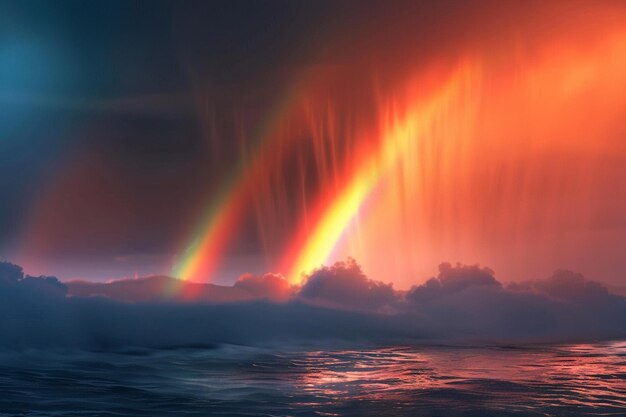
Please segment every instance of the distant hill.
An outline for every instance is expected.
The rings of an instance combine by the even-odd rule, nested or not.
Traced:
[[[187,282],[168,276],[149,276],[135,279],[124,279],[103,283],[78,280],[65,282],[70,296],[89,297],[99,296],[127,302],[172,301],[185,301],[189,300],[222,303],[242,301],[259,298],[259,294],[254,294],[246,288],[241,286],[223,286],[214,284]],[[276,298],[270,295],[266,298]]]

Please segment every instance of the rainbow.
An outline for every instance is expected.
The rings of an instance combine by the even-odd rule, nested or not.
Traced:
[[[293,82],[269,113],[255,135],[255,145],[247,157],[242,158],[236,168],[224,182],[212,198],[207,210],[195,230],[193,236],[173,270],[173,275],[183,282],[188,281],[206,282],[211,280],[220,259],[237,230],[239,222],[257,182],[271,152],[276,130],[294,107],[300,90],[307,77],[303,76]],[[176,292],[178,288],[173,288],[170,292]]]
[[[469,60],[464,60],[446,81],[436,88],[433,93],[425,96],[421,92],[427,89],[420,82],[410,89],[407,106],[389,106],[390,109],[403,108],[407,110],[401,114],[395,111],[383,111],[382,126],[379,144],[361,153],[347,181],[332,196],[324,196],[318,205],[316,220],[312,228],[303,226],[282,264],[282,269],[293,284],[299,284],[305,275],[330,260],[332,253],[348,227],[358,214],[364,203],[388,171],[395,166],[396,162],[410,151],[412,141],[427,139],[432,126],[440,120],[439,116],[445,113],[455,101],[462,97],[473,78],[476,71]]]
[[[312,213],[313,222],[303,222],[288,247],[279,266],[279,271],[285,273],[292,284],[301,283],[303,275],[329,261],[336,246],[369,197],[385,175],[409,149],[412,141],[425,139],[431,127],[461,93],[472,75],[472,67],[465,60],[445,82],[437,84],[432,94],[424,94],[425,88],[418,83],[405,106],[392,105],[385,111],[381,111],[380,130],[377,135],[376,145],[362,149],[346,174],[340,186],[321,196]],[[294,109],[299,94],[302,90],[304,76],[289,88],[258,130],[256,145],[247,158],[243,158],[212,199],[189,244],[174,269],[174,275],[179,278],[179,288],[168,289],[170,293],[182,293],[186,282],[205,282],[211,280],[220,259],[236,232],[240,220],[271,156],[278,137],[276,130]],[[398,108],[406,109],[401,113],[393,110]]]

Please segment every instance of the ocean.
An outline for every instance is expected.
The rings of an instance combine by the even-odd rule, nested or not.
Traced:
[[[626,416],[626,342],[539,346],[393,346],[358,348],[249,347],[232,345],[156,350],[131,349],[115,352],[64,351],[49,352],[38,350],[0,353],[0,416],[360,416]]]

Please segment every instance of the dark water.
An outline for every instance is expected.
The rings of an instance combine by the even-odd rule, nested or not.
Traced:
[[[626,416],[626,342],[526,348],[503,347],[479,348],[439,347],[399,347],[344,350],[265,349],[231,346],[208,349],[188,349],[115,353],[70,352],[50,354],[39,351],[0,354],[0,416],[56,416],[374,416]]]

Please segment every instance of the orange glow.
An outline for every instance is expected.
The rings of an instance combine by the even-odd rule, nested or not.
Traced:
[[[592,227],[602,203],[595,195],[606,192],[599,161],[614,155],[625,155],[619,111],[626,103],[626,31],[608,29],[585,44],[573,44],[561,38],[535,49],[532,55],[504,63],[487,52],[463,61],[448,78],[420,75],[399,94],[391,94],[379,107],[377,125],[350,143],[362,144],[337,180],[320,193],[314,216],[309,213],[286,254],[281,269],[295,282],[315,267],[351,256],[357,259],[371,275],[393,280],[401,286],[409,286],[416,276],[427,276],[427,266],[449,259],[471,262],[477,259],[498,269],[516,270],[517,278],[524,278],[528,257],[547,265],[564,264],[571,254],[585,252],[587,243],[601,244],[601,235],[571,234],[578,229]],[[367,209],[363,211],[363,202],[368,199]]]
[[[441,45],[440,51],[421,52],[409,33],[397,36],[389,53],[368,57],[368,51],[381,45],[350,44],[358,53],[340,64],[304,67],[287,100],[280,100],[248,142],[261,145],[242,150],[243,157],[212,201],[185,254],[180,255],[176,275],[187,280],[210,281],[232,244],[250,237],[238,234],[239,224],[253,222],[266,267],[287,276],[294,285],[313,268],[352,256],[368,274],[405,288],[428,275],[434,266],[444,260],[487,264],[509,279],[526,279],[562,266],[585,272],[585,265],[598,263],[594,255],[607,245],[601,222],[620,222],[620,208],[626,207],[626,196],[614,187],[620,174],[619,159],[626,156],[621,110],[626,104],[626,14],[612,6],[579,6],[557,13],[548,5],[530,7],[511,30],[499,28],[496,18],[473,38]],[[619,256],[614,243],[606,256]],[[612,205],[607,205],[607,195],[616,195]]]
[[[450,79],[444,82],[434,94],[422,96],[422,91],[428,91],[428,86],[421,80],[415,83],[409,90],[408,105],[402,106],[403,112],[393,111],[399,107],[394,104],[389,111],[382,111],[383,119],[381,121],[382,131],[379,145],[363,153],[345,186],[339,188],[335,196],[331,197],[329,203],[312,229],[300,233],[306,237],[303,243],[295,252],[297,256],[291,261],[292,253],[288,257],[285,264],[294,263],[285,269],[289,272],[288,277],[297,283],[302,274],[310,271],[328,261],[334,247],[359,211],[363,203],[385,175],[389,175],[402,159],[413,154],[420,141],[428,140],[428,135],[435,130],[440,117],[444,117],[454,103],[459,101],[469,86],[476,70],[466,61],[454,72]]]
[[[489,380],[496,381],[509,381],[513,383],[550,386],[555,381],[569,380],[578,388],[564,393],[562,389],[542,397],[543,403],[553,401],[557,404],[589,405],[599,407],[606,404],[606,393],[616,389],[622,383],[617,379],[596,378],[596,376],[614,372],[615,363],[611,358],[597,354],[597,346],[571,345],[548,350],[537,349],[519,350],[513,353],[508,349],[492,349],[485,355],[475,349],[393,348],[368,351],[325,351],[311,352],[297,365],[304,369],[297,387],[310,394],[322,395],[326,398],[341,399],[352,395],[360,400],[373,401],[392,398],[399,402],[415,400],[416,394],[435,389],[444,389],[450,386],[456,388],[465,381]],[[623,351],[623,347],[617,343],[601,347],[618,353]],[[520,397],[517,402],[528,410],[527,401]],[[521,391],[519,395],[526,395],[526,391]],[[554,366],[557,357],[559,365]]]

